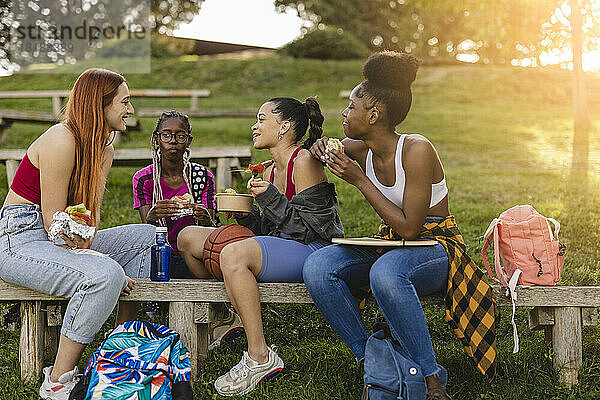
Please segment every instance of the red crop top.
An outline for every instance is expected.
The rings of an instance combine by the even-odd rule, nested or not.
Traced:
[[[26,152],[24,157],[16,171],[11,187],[12,190],[19,195],[35,204],[41,205],[40,175],[40,171],[30,161]]]
[[[288,163],[287,174],[287,180],[285,197],[291,202],[292,197],[296,194],[294,182],[293,184],[292,180],[292,176],[293,170],[294,160],[298,154],[303,148],[297,148],[293,153]],[[275,166],[272,167],[269,181],[273,184],[274,178],[274,172]]]

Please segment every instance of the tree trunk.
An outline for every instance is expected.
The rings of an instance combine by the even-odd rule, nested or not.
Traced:
[[[582,170],[587,170],[589,166],[589,132],[592,125],[587,104],[587,96],[582,65],[583,40],[582,17],[581,9],[578,0],[570,0],[571,13],[570,18],[572,40],[573,62],[573,101],[574,123],[573,151],[572,156],[572,168]]]

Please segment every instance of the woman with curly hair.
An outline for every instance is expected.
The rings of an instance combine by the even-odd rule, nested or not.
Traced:
[[[434,239],[439,243],[428,247],[381,248],[334,245],[318,250],[309,256],[303,270],[304,281],[316,305],[360,361],[364,359],[368,334],[353,295],[368,285],[388,324],[391,334],[421,367],[426,383],[428,400],[449,398],[438,377],[439,370],[419,296],[442,291],[446,293],[447,318],[469,353],[475,357],[481,372],[492,372],[495,353],[495,338],[493,334],[496,313],[493,295],[483,276],[467,255],[463,240],[449,211],[447,186],[443,167],[433,144],[420,134],[400,134],[394,130],[406,117],[412,104],[411,84],[415,79],[420,61],[409,54],[387,51],[370,55],[363,68],[364,80],[352,90],[348,107],[343,110],[344,151],[329,150],[325,136],[311,147],[312,155],[326,164],[330,171],[358,189],[382,219],[377,237],[384,239]],[[483,307],[477,308],[477,301],[460,302],[459,294],[468,299],[474,293],[462,293],[460,283],[477,283],[486,300]],[[479,329],[476,333],[485,335],[484,341],[465,325],[465,321]],[[478,310],[463,310],[464,303]],[[482,321],[471,319],[472,314],[481,317]]]

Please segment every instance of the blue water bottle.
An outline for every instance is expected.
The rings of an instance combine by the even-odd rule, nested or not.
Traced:
[[[164,282],[169,281],[169,273],[171,249],[167,241],[167,227],[156,227],[156,243],[151,248],[151,270],[150,279],[153,281]]]

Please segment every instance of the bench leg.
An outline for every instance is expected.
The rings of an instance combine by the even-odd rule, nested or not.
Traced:
[[[9,188],[13,180],[16,173],[16,171],[20,163],[18,160],[6,160],[6,165],[7,183]]]
[[[554,311],[554,317],[555,321],[552,332],[553,348],[553,365],[555,370],[558,374],[560,380],[568,386],[573,386],[578,384],[578,374],[579,370],[582,365],[582,328],[581,309],[578,307],[557,307]]]
[[[40,376],[43,368],[44,344],[44,317],[41,308],[41,301],[25,301],[21,303],[21,325],[19,353],[22,380],[28,383],[35,383]]]
[[[4,125],[0,125],[0,144],[3,144],[5,141],[7,137],[8,126]]]
[[[232,184],[231,159],[227,158],[218,158],[217,161],[216,186],[217,192],[223,192],[226,188],[230,188]]]
[[[201,324],[196,324],[196,309],[198,305],[188,302],[171,302],[169,306],[169,324],[170,328],[176,331],[180,334],[182,342],[186,346],[190,353],[191,358],[192,378],[195,379],[197,375],[199,362],[206,356],[208,345],[208,323]]]
[[[60,304],[45,304],[46,317],[45,320],[45,337],[44,356],[46,360],[54,359],[57,353],[60,334],[60,328],[62,324],[62,308]]]

